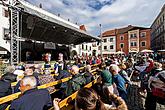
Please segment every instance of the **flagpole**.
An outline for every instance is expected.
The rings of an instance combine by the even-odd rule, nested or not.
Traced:
[[[101,57],[103,57],[102,50],[103,52],[102,45],[102,39],[103,41],[102,36],[102,26],[103,25],[99,24],[100,28],[100,33],[101,43],[101,47],[100,51]]]

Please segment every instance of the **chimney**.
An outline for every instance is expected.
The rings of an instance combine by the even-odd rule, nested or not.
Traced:
[[[81,25],[80,28],[80,30],[86,31],[85,25]]]
[[[40,2],[39,7],[40,8],[42,8],[42,4]]]
[[[128,27],[132,27],[132,25],[128,25]]]

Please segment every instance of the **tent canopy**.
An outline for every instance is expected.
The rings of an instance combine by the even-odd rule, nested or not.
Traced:
[[[22,26],[21,33],[23,38],[30,39],[38,41],[51,42],[61,44],[79,44],[85,42],[101,41],[100,40],[100,38],[92,36],[88,34],[84,31],[80,30],[78,25],[76,25],[57,16],[42,9],[32,5],[26,1],[18,0],[18,2],[16,6],[21,8],[22,9],[20,12],[22,18],[21,21]]]
[[[165,52],[165,48],[164,50],[158,50],[158,52]]]
[[[122,51],[117,51],[116,54],[124,54],[124,52]]]
[[[145,49],[141,51],[142,53],[145,52],[155,52],[152,50]]]

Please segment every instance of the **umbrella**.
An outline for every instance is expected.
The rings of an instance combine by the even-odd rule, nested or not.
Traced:
[[[152,50],[145,49],[140,52],[147,52],[145,53],[150,52],[155,52]]]
[[[124,52],[122,51],[119,51],[115,53],[119,54],[124,54]]]
[[[165,50],[158,50],[158,52],[165,52]]]

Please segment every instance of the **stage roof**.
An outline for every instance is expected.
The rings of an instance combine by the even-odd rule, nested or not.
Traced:
[[[66,45],[73,44],[80,44],[84,42],[87,42],[100,41],[100,38],[90,35],[84,31],[80,30],[78,25],[74,24],[55,15],[46,11],[27,2],[26,1],[18,0],[18,3],[15,5],[23,10],[20,11],[21,15],[21,21],[20,19],[22,26],[20,27],[22,27],[21,31],[20,31],[22,35],[21,37],[34,40],[48,42],[53,42],[59,44],[68,44]]]

